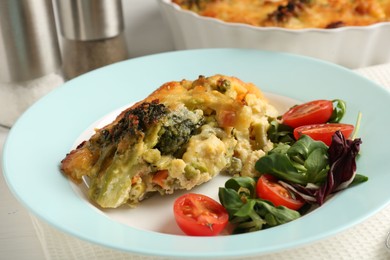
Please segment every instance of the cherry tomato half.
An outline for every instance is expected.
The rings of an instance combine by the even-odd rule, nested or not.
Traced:
[[[289,191],[278,183],[277,184],[277,180],[274,176],[267,174],[263,174],[258,180],[256,189],[257,191],[257,196],[262,199],[271,201],[275,206],[284,206],[293,210],[296,210],[302,207],[305,203],[304,201],[296,197]]]
[[[354,126],[349,124],[335,123],[330,123],[328,124],[321,124],[307,125],[295,128],[294,131],[294,135],[295,139],[299,139],[300,136],[304,134],[309,136],[313,139],[315,140],[324,142],[328,147],[331,143],[333,134],[338,130],[340,130],[343,135],[346,139],[348,139],[352,133],[354,129]]]
[[[191,236],[213,236],[217,235],[225,228],[228,223],[229,216],[225,208],[221,204],[207,196],[193,193],[188,193],[178,198],[174,203],[174,215],[177,223],[184,233]]]
[[[333,112],[333,105],[332,101],[326,100],[315,100],[300,105],[294,106],[283,115],[282,116],[283,124],[287,125],[294,128],[304,125],[325,123],[329,120]]]

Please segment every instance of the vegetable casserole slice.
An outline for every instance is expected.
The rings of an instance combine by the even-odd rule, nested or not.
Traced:
[[[277,110],[268,103],[259,89],[251,83],[245,83],[237,78],[221,75],[216,75],[209,77],[201,76],[193,81],[186,80],[169,82],[163,85],[146,98],[120,113],[113,122],[98,130],[90,139],[79,144],[77,148],[68,153],[61,163],[61,169],[64,174],[77,183],[81,183],[84,176],[89,178],[89,198],[102,208],[115,208],[123,204],[134,206],[153,193],[170,194],[179,189],[190,189],[208,181],[220,173],[237,174],[244,176],[256,176],[254,163],[274,146],[267,136],[267,131],[270,119],[277,116]]]

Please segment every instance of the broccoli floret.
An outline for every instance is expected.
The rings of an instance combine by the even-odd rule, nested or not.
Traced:
[[[183,108],[177,111],[174,111],[168,115],[168,117],[166,121],[163,125],[158,135],[160,136],[159,140],[155,147],[164,155],[170,154],[177,157],[181,156],[182,152],[192,135],[194,135],[199,128],[203,125],[204,121],[203,113],[199,110],[193,112],[183,107]]]

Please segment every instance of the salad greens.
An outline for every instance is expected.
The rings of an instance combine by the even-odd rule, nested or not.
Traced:
[[[289,182],[305,185],[312,183],[316,184],[321,183],[325,180],[329,169],[328,160],[328,147],[323,142],[315,141],[311,138],[309,136],[303,135],[298,141],[291,145],[285,144],[279,144],[265,156],[256,161],[255,169],[261,173],[268,173],[273,175],[279,179]]]
[[[256,231],[266,228],[275,226],[289,222],[300,217],[301,215],[298,211],[292,210],[282,206],[275,207],[271,202],[256,197],[256,179],[249,177],[236,177],[230,179],[225,183],[225,187],[221,187],[218,194],[221,204],[225,207],[229,214],[230,223],[235,224],[234,234]]]
[[[259,198],[256,193],[256,179],[249,177],[234,177],[225,182],[225,187],[221,187],[218,194],[221,203],[229,213],[230,222],[235,225],[234,233],[250,232],[286,223],[300,217],[302,213],[314,204],[321,206],[329,195],[353,185],[367,181],[368,177],[356,173],[356,160],[359,154],[361,142],[361,138],[355,138],[356,132],[352,135],[352,139],[346,139],[340,130],[333,134],[331,143],[329,147],[323,142],[314,140],[307,135],[303,135],[296,141],[293,134],[294,129],[289,126],[282,124],[280,118],[270,121],[270,126],[267,133],[271,141],[275,144],[274,148],[256,162],[255,169],[261,174],[269,174],[275,177],[282,186],[295,196],[306,202],[306,206],[298,211],[282,206],[275,207],[272,202]],[[333,113],[327,123],[339,123],[346,111],[346,105],[344,101],[335,98],[334,103]],[[355,131],[358,127],[361,115],[359,113],[359,119]]]
[[[367,181],[367,177],[356,173],[356,158],[360,149],[361,139],[359,138],[352,140],[346,140],[338,130],[333,137],[332,143],[328,150],[329,164],[327,167],[329,169],[324,179],[320,183],[310,182],[303,184],[294,182],[290,180],[282,179],[280,183],[285,187],[296,193],[308,203],[316,203],[321,205],[325,202],[326,197],[333,193],[346,188],[350,185],[358,184]]]

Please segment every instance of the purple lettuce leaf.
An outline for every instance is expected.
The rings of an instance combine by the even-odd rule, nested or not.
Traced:
[[[352,182],[356,174],[356,158],[359,153],[360,149],[360,145],[362,142],[360,138],[357,138],[353,140],[345,139],[343,135],[339,130],[333,136],[332,142],[330,146],[328,151],[329,157],[329,161],[330,169],[328,173],[327,179],[323,185],[321,186],[316,195],[317,201],[319,205],[322,205],[326,197],[330,194],[343,189],[347,188]]]

